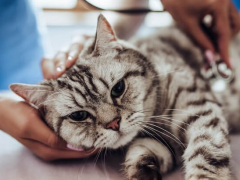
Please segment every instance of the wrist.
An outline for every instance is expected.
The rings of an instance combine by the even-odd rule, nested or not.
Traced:
[[[5,109],[4,107],[6,107],[10,99],[7,98],[3,96],[0,96],[0,130],[3,130],[3,118],[4,120],[3,116]]]
[[[4,97],[0,96],[0,130],[2,130],[2,120],[1,113],[2,107],[1,107],[4,100]]]

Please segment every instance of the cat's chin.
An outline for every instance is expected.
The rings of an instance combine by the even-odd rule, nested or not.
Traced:
[[[137,131],[133,131],[133,132],[126,134],[122,134],[116,142],[109,147],[109,148],[116,149],[120,148],[121,146],[125,146],[133,140],[136,135],[137,137],[138,132]]]

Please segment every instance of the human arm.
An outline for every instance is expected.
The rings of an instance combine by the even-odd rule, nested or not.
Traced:
[[[64,48],[66,49],[60,51],[55,55],[53,59],[45,58],[43,58],[41,64],[43,75],[45,79],[55,79],[59,77],[69,68],[75,63],[78,57],[78,56],[83,48],[83,46],[84,42],[88,40],[90,37],[91,36],[83,35],[77,35],[79,36],[75,36],[71,44],[68,48]]]
[[[39,157],[44,160],[49,161],[60,159],[80,158],[84,158],[90,156],[95,150],[84,151],[82,152],[74,151],[67,149],[66,144],[63,140],[56,135],[53,131],[51,131],[40,117],[38,111],[26,103],[21,101],[16,101],[6,98],[0,97],[0,129],[13,137]]]

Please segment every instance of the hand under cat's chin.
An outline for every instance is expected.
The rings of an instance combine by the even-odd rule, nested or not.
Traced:
[[[93,147],[89,147],[89,148],[81,146],[77,147],[78,146],[74,146],[70,144],[67,144],[67,148],[74,151],[85,152],[91,152],[89,153],[94,152],[99,150]]]

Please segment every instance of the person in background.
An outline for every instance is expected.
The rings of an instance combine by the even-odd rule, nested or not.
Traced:
[[[9,83],[16,82],[36,83],[41,79],[39,67],[40,60],[42,56],[42,50],[36,25],[36,20],[27,0],[1,0],[0,3],[0,59],[1,63],[0,70],[0,88],[6,88]],[[221,57],[230,68],[232,66],[229,58],[228,49],[230,39],[239,32],[240,26],[240,19],[239,14],[236,8],[230,0],[162,0],[163,5],[181,27],[186,30],[199,45],[202,49],[208,59],[215,60],[215,54],[219,53]],[[0,129],[13,137],[32,151],[41,158],[48,161],[52,160],[68,158],[81,158],[89,156],[90,152],[77,152],[67,149],[66,143],[54,134],[44,123],[41,119],[37,111],[24,102],[19,102],[0,97]],[[72,44],[67,52],[59,52],[53,59],[43,58],[41,63],[43,75],[45,79],[49,79],[56,78],[62,75],[66,69],[72,66],[76,60],[83,46],[84,40],[89,37],[82,37],[80,40]],[[215,46],[200,26],[203,17],[208,14],[212,15],[213,19],[212,31],[217,37]],[[235,0],[238,7],[240,9],[239,1]]]
[[[235,4],[239,12],[240,12],[240,1],[238,0],[233,0],[233,1]]]
[[[8,89],[9,84],[13,82],[38,83],[42,79],[41,70],[39,64],[43,56],[43,50],[41,42],[39,33],[38,32],[36,19],[30,3],[26,0],[1,0],[0,3],[0,64],[0,90]]]

